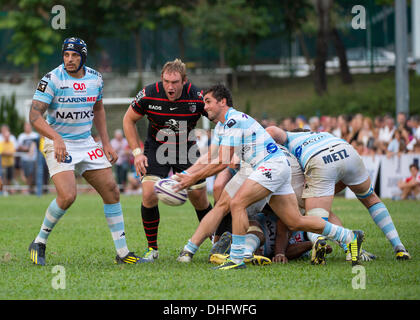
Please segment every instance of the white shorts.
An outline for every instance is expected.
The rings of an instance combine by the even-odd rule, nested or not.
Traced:
[[[296,195],[299,206],[303,209],[304,205],[302,198],[302,194],[304,183],[304,175],[300,165],[295,158],[286,158],[289,160],[291,167],[291,185],[293,190]],[[252,167],[246,163],[245,164],[241,163],[241,168],[232,178],[226,185],[224,190],[229,194],[230,198],[234,197],[236,193],[253,171]],[[261,212],[265,205],[270,201],[271,195],[253,204],[247,208],[248,215],[251,216]]]
[[[302,197],[302,196],[304,185],[305,180],[303,170],[302,170],[300,165],[296,158],[288,158],[289,162],[290,160],[292,174],[291,175],[291,185],[295,194],[300,208],[304,208],[304,203]]]
[[[67,151],[69,155],[65,162],[57,162],[54,155],[54,148],[52,140],[45,138],[44,149],[45,157],[50,176],[51,177],[60,172],[67,171],[75,171],[75,173],[81,175],[88,170],[94,170],[108,168],[112,166],[105,155],[101,146],[91,137],[88,138],[74,141],[70,140],[64,140]]]
[[[294,191],[291,185],[291,170],[290,163],[284,155],[280,157],[272,158],[258,165],[256,169],[249,175],[248,179],[252,180],[258,183],[262,186],[267,189],[273,194],[270,195],[279,195],[294,194]]]
[[[303,191],[302,198],[306,198],[327,196],[331,196],[335,194],[335,184],[340,181],[347,185],[357,185],[367,180],[369,176],[368,172],[360,156],[354,148],[348,144],[340,144],[323,151],[311,158],[308,162],[305,168],[305,186]]]

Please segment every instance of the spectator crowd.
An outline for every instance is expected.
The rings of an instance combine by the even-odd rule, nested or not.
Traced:
[[[259,122],[265,127],[275,125],[289,131],[299,128],[307,129],[311,131],[326,131],[349,142],[362,156],[380,154],[389,157],[406,153],[420,153],[420,115],[414,115],[408,118],[404,113],[399,113],[395,119],[389,114],[372,118],[359,113],[351,116],[347,115],[331,116],[313,116],[308,119],[304,116],[290,117],[285,118],[281,121],[270,119],[263,119]],[[39,134],[33,131],[30,123],[25,123],[23,132],[16,137],[12,135],[9,128],[6,124],[1,125],[0,140],[0,193],[6,194],[16,192],[21,189],[23,193],[34,194],[35,179],[40,138]],[[121,129],[116,129],[111,143],[119,157],[117,162],[114,166],[114,172],[121,192],[128,194],[141,194],[141,185],[133,167],[133,158],[127,142]],[[210,141],[211,133],[201,129],[196,133],[199,149],[204,151]],[[48,184],[48,174],[47,171],[43,178],[44,184]],[[2,189],[2,185],[7,187],[8,191]],[[27,188],[19,188],[20,184]]]
[[[325,131],[330,133],[349,142],[357,150],[360,155],[372,155],[376,154],[385,155],[389,157],[406,153],[420,153],[420,115],[414,115],[408,118],[404,113],[398,113],[395,120],[391,115],[377,116],[373,118],[365,116],[359,113],[353,116],[341,115],[335,117],[331,116],[311,117],[307,119],[303,116],[299,116],[295,118],[285,118],[279,123],[273,120],[269,120],[265,119],[260,122],[265,126],[277,125],[283,129],[289,131],[299,128],[307,129],[311,131]]]

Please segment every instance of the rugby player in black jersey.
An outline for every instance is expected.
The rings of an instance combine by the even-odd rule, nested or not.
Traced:
[[[167,178],[172,168],[173,173],[185,171],[190,167],[200,155],[196,143],[196,139],[192,132],[201,116],[206,115],[201,91],[187,80],[185,64],[178,58],[165,64],[161,72],[161,81],[147,86],[140,91],[129,107],[123,119],[123,128],[127,140],[135,158],[134,163],[137,174],[142,177],[143,198],[141,208],[143,225],[148,243],[148,248],[142,258],[152,261],[158,258],[158,245],[157,240],[160,217],[158,206],[158,199],[154,191],[154,184],[159,178]],[[199,222],[212,207],[207,198],[206,181],[202,180],[188,190],[188,196],[196,211]],[[148,131],[143,152],[140,147],[140,140],[135,123],[145,116],[149,121]]]

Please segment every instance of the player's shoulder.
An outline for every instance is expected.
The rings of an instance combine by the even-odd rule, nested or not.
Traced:
[[[60,80],[64,80],[65,78],[65,70],[63,66],[64,65],[60,65],[58,66],[44,75],[41,80],[49,83],[53,82],[54,83]]]
[[[165,95],[162,82],[160,81],[148,85],[143,88],[139,93],[139,94],[142,93],[143,97],[148,97],[163,98]]]
[[[186,98],[197,100],[203,100],[203,90],[199,88],[190,82],[186,82],[188,83],[185,83],[183,88],[183,92]]]
[[[86,66],[85,67],[85,71],[88,78],[97,78],[101,80],[103,79],[102,74],[98,71],[90,67]]]

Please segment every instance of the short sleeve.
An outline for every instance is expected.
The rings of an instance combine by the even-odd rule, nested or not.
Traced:
[[[242,130],[240,121],[237,119],[232,118],[227,120],[225,126],[224,124],[225,129],[224,133],[221,137],[220,141],[220,145],[232,147],[236,147],[239,146],[243,144],[243,130]]]
[[[49,73],[42,78],[38,84],[34,94],[33,99],[36,100],[49,104],[51,103],[54,97],[56,92],[56,88],[51,78],[52,78],[51,74]]]
[[[146,95],[145,91],[146,91],[144,87],[136,96],[134,100],[132,101],[131,106],[137,114],[145,115],[146,113],[144,106],[144,104],[142,100]]]

